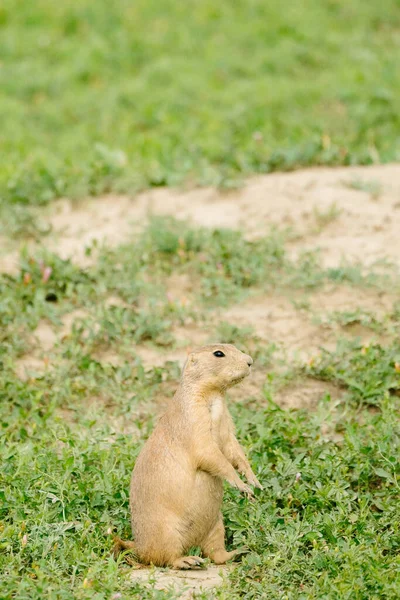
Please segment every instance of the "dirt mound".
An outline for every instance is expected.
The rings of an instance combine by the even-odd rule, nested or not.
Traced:
[[[326,264],[333,265],[338,263],[342,257],[367,263],[388,258],[400,265],[400,166],[395,164],[331,169],[315,168],[289,173],[278,173],[252,178],[240,189],[224,193],[212,188],[204,188],[185,191],[170,189],[154,189],[133,197],[110,195],[77,203],[64,199],[52,204],[47,215],[40,217],[53,230],[47,239],[47,245],[64,257],[72,257],[84,265],[91,259],[85,255],[85,248],[96,241],[114,245],[121,243],[132,233],[132,227],[141,228],[149,215],[173,215],[178,218],[191,220],[194,224],[206,226],[239,228],[250,236],[262,235],[273,225],[294,227],[301,237],[292,243],[292,252],[319,247]],[[0,240],[3,251],[0,257],[0,271],[13,271],[17,263],[17,254],[9,250],[4,240]]]

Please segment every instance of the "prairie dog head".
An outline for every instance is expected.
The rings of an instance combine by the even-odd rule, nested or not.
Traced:
[[[253,358],[237,349],[234,345],[228,344],[212,344],[195,349],[189,355],[184,368],[183,374],[185,379],[194,382],[201,382],[205,388],[224,390],[238,383],[250,374]]]

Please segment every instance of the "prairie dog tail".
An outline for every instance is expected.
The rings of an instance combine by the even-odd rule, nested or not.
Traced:
[[[134,541],[127,541],[123,540],[117,536],[114,536],[114,545],[112,551],[115,560],[120,553],[127,550],[134,555],[136,552],[136,547]],[[128,557],[128,555],[125,559],[128,564],[137,564],[133,557]]]

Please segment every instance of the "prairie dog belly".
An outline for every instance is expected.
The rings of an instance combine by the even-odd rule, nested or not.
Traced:
[[[185,512],[184,521],[187,533],[186,547],[199,545],[204,538],[217,521],[221,508],[223,496],[223,483],[221,479],[213,476],[203,471],[197,471],[195,477],[191,496],[191,500],[188,504]]]

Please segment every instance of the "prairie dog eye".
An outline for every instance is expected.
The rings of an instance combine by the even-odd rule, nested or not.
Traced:
[[[217,357],[225,357],[225,355],[222,351],[218,350],[214,352],[213,351],[213,355]]]

